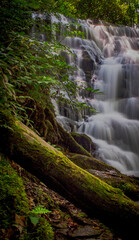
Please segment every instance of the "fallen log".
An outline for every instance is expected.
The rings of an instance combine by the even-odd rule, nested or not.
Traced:
[[[0,148],[9,158],[14,160],[24,168],[36,176],[49,187],[62,195],[82,209],[90,215],[94,216],[105,222],[111,226],[122,235],[124,239],[135,239],[132,237],[137,235],[139,220],[139,205],[134,202],[124,195],[122,191],[119,189],[114,188],[76,165],[72,162],[64,155],[59,151],[51,146],[21,122],[5,113],[4,111],[0,111]]]

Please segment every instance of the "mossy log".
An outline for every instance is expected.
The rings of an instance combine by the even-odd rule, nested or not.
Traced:
[[[1,111],[0,114],[0,147],[3,152],[12,159],[14,160],[27,170],[35,175],[48,186],[62,195],[74,203],[88,213],[108,223],[117,231],[124,236],[125,239],[134,239],[133,236],[137,236],[139,217],[139,205],[134,202],[124,195],[122,191],[119,189],[114,188],[76,165],[72,162],[64,155],[59,151],[52,147],[31,130],[19,121],[9,116]]]
[[[127,176],[119,172],[118,170],[111,166],[103,162],[98,160],[93,157],[90,157],[79,154],[74,154],[70,153],[69,159],[73,162],[80,167],[84,169],[90,173],[94,175],[103,181],[116,188],[120,188],[125,194],[127,196],[133,200],[136,201],[138,201],[139,197],[139,179],[133,177]]]

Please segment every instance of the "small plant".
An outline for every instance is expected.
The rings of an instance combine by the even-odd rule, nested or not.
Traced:
[[[24,237],[19,240],[25,239],[23,240],[35,240],[33,239],[40,240],[52,240],[54,239],[54,235],[53,230],[49,222],[43,217],[40,215],[45,214],[52,212],[50,211],[42,206],[43,205],[38,205],[40,206],[36,206],[30,213],[29,218],[32,225],[29,224],[30,227],[27,227],[26,232],[23,233],[25,234],[21,236]]]
[[[42,206],[43,205],[40,205],[38,206],[31,211],[29,218],[32,224],[35,226],[37,225],[41,217],[41,214],[45,214],[50,213],[52,212],[50,211]]]

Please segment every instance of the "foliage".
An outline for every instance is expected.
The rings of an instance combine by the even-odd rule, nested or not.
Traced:
[[[67,51],[67,48],[61,45],[60,43],[52,42],[51,43],[47,42],[43,43],[36,40],[31,39],[23,34],[13,33],[13,37],[10,43],[7,47],[3,46],[0,52],[1,61],[0,59],[1,66],[0,70],[1,74],[0,90],[1,94],[0,102],[8,108],[10,107],[12,111],[19,115],[26,115],[26,109],[22,107],[23,103],[32,97],[35,98],[34,92],[37,91],[46,94],[46,91],[50,93],[50,89],[54,89],[51,93],[51,97],[57,98],[61,101],[65,100],[71,102],[72,96],[74,96],[76,91],[76,87],[75,83],[69,80],[69,76],[68,74],[72,71],[72,67],[67,65],[63,57],[59,53],[62,49]],[[69,100],[65,99],[65,94],[64,92],[68,92]],[[61,90],[65,91],[61,93]]]
[[[31,222],[35,227],[37,225],[40,220],[41,216],[41,214],[46,214],[52,212],[42,206],[41,204],[40,206],[38,206],[34,209],[32,210],[29,216]]]
[[[32,210],[32,213],[35,214],[44,214],[52,212],[50,211],[42,206],[43,205],[38,205],[40,206],[34,207],[36,208]]]
[[[27,3],[27,1],[25,0],[1,0],[0,3],[0,23],[1,21],[0,30],[1,34],[0,35],[0,39],[1,43],[3,41],[5,45],[8,44],[9,44],[11,32],[14,31],[27,31],[28,28],[30,24],[29,18],[30,14],[26,9],[25,11],[25,7]]]
[[[29,0],[31,1],[24,0],[25,3],[26,1],[26,7],[29,9],[33,10],[37,10],[46,11],[44,10],[51,12],[49,11],[54,11],[55,7],[55,0],[46,0],[48,1],[44,0],[38,0],[40,1],[34,0]]]
[[[82,0],[73,0],[71,4],[71,0],[64,0],[63,3],[64,1],[63,5],[61,2],[63,1],[56,1],[62,4],[61,5],[60,11],[64,9],[62,7],[66,6],[70,6],[68,8],[71,13],[77,17],[84,18],[84,19],[88,18],[99,19],[116,24],[120,24],[129,25],[133,26],[134,23],[138,24],[139,22],[138,15],[139,5],[138,0],[131,0],[127,1],[121,0],[90,0],[86,1]]]
[[[25,26],[28,21],[26,17],[26,12],[29,17],[28,9],[35,9],[40,10],[43,8],[49,10],[53,10],[50,6],[50,1],[40,1],[35,5],[36,1],[32,0],[27,6],[27,0],[19,0],[18,5],[16,0],[11,1],[3,0],[1,3],[3,14],[1,15],[2,25],[2,31],[3,33],[1,41],[0,60],[0,101],[6,108],[11,109],[11,111],[27,123],[28,119],[27,111],[32,109],[26,108],[26,103],[31,99],[40,101],[43,106],[42,98],[44,99],[46,94],[51,98],[71,104],[76,108],[79,104],[72,100],[75,98],[77,87],[73,80],[69,80],[69,75],[74,71],[73,67],[67,65],[64,57],[61,56],[60,52],[65,51],[69,54],[73,54],[64,46],[53,37],[51,26],[42,25],[41,19],[37,18],[35,24],[37,27],[39,33],[41,27],[44,32],[48,36],[50,36],[46,42],[40,42],[36,33],[35,39],[26,34],[31,24],[34,24],[31,21]],[[72,26],[72,32],[69,31],[69,26],[64,25],[63,37],[68,35],[73,36],[77,35],[76,27]],[[53,26],[53,30],[58,36],[60,30],[58,25]],[[11,7],[9,13],[8,10],[9,6]],[[81,31],[79,34],[82,35]]]
[[[55,7],[56,11],[61,13],[65,15],[70,17],[74,17],[75,19],[77,11],[75,3],[77,1],[73,1],[63,0],[65,1],[61,0],[56,0],[55,3],[56,1]]]

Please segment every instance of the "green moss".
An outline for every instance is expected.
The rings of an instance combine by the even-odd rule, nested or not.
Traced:
[[[41,189],[36,189],[36,193],[38,196],[38,203],[42,204],[40,203],[45,204],[43,205],[47,208],[51,208],[55,206],[53,199],[46,193],[42,190],[44,189],[39,188]]]
[[[39,222],[37,230],[38,240],[40,239],[41,240],[53,240],[54,238],[54,234],[51,226],[47,220],[43,218],[41,218]]]
[[[117,170],[110,166],[92,157],[85,156],[78,154],[70,154],[70,160],[80,167],[87,170],[91,169],[100,171],[100,175],[99,178],[103,181],[115,188],[121,189],[124,193],[127,196],[133,200],[138,201],[139,197],[139,188],[137,180],[135,182],[135,180],[124,175],[121,175]],[[108,170],[114,170],[116,174],[116,176],[114,177],[110,175],[108,178],[104,176],[107,175]],[[101,171],[105,173],[104,175],[102,174],[101,176]]]
[[[87,216],[87,214],[83,212],[79,212],[77,215],[78,218],[86,218]]]
[[[1,229],[3,229],[7,230],[12,227],[15,222],[15,215],[18,214],[19,216],[23,216],[27,220],[28,217],[30,213],[29,209],[28,200],[27,198],[22,180],[18,175],[15,170],[11,167],[8,161],[2,156],[0,156],[0,235],[1,233]],[[25,228],[23,232],[20,236],[18,236],[20,240],[53,240],[54,236],[53,231],[51,226],[47,220],[43,218],[40,218],[37,226],[33,226],[29,224],[29,223],[25,225]],[[51,200],[49,196],[47,194],[43,195],[43,199],[44,197],[46,201],[46,205],[52,205],[54,204]],[[42,194],[41,190],[37,193],[40,194],[40,199],[42,195]],[[15,233],[13,231],[13,237],[15,237]]]
[[[119,180],[112,180],[114,179],[107,180],[107,183],[116,188],[120,188],[125,194],[126,195],[130,198],[134,200],[134,201],[138,201],[139,197],[139,187],[136,182],[132,182],[132,179],[129,179],[129,178],[125,176],[126,177],[122,177],[124,178],[118,181]]]
[[[29,208],[28,203],[28,199],[27,199],[23,183],[21,179],[13,169],[8,162],[3,156],[1,156],[0,165],[0,228],[6,228],[13,223],[14,223],[15,218],[15,214],[25,216],[28,214]]]
[[[88,156],[92,157],[91,156],[91,154],[79,144],[76,141],[69,133],[64,130],[60,124],[58,124],[58,130],[60,134],[61,137],[60,144],[66,148],[66,150],[67,150],[73,153],[76,153]]]
[[[76,140],[76,142],[86,149],[90,154],[91,152],[91,155],[93,155],[95,150],[96,150],[96,146],[95,145],[92,141],[87,135],[83,134],[81,134],[73,132],[72,134],[71,132],[72,137]]]
[[[70,177],[70,181],[72,181],[71,177],[78,179],[78,184],[76,185],[79,185],[83,187],[83,189],[88,189],[86,190],[91,191],[98,195],[102,197],[109,198],[112,194],[113,193],[117,194],[121,193],[120,190],[117,190],[112,187],[104,182],[98,179],[97,177],[93,176],[77,166],[73,163],[65,156],[64,156],[61,152],[49,149],[48,148],[47,146],[43,146],[39,143],[39,139],[32,138],[33,141],[29,141],[24,135],[23,137],[23,132],[17,122],[16,125],[17,130],[16,131],[16,136],[15,140],[18,145],[18,152],[20,149],[20,157],[22,152],[23,156],[24,154],[24,159],[27,159],[28,157],[33,159],[34,164],[37,164],[38,161],[40,166],[42,162],[42,166],[49,172],[49,176],[50,175],[52,171],[52,175],[54,170],[56,167],[59,174],[59,178],[63,179],[63,175],[64,177],[64,181],[69,181],[68,176]],[[16,146],[15,146],[14,142],[13,142],[16,153],[17,154]],[[44,159],[48,159],[45,162]],[[23,130],[26,131],[26,129]],[[23,142],[21,140],[22,138]],[[39,173],[39,168],[38,171]]]
[[[52,125],[56,127],[57,125],[57,121],[56,123],[54,112],[53,114],[52,110],[49,109],[51,108],[45,107],[45,113],[46,119],[50,121],[52,124]]]
[[[58,135],[52,124],[49,120],[46,120],[47,132],[46,141],[50,141],[52,143],[57,143],[58,141]]]
[[[123,195],[122,191],[120,189],[116,189],[96,177],[90,174],[85,174],[85,178],[86,180],[85,183],[87,184],[83,186],[89,191],[90,190],[94,190],[92,191],[97,192],[97,193],[103,200],[103,195],[105,198],[106,201],[106,198],[112,195],[112,193],[114,197],[114,194],[118,194],[119,196],[119,194]],[[90,184],[91,181],[94,184]]]
[[[113,169],[112,167],[107,165],[101,161],[92,157],[90,157],[78,154],[73,154],[70,156],[70,160],[79,166],[84,169],[95,169],[101,171],[103,171],[107,169]]]
[[[54,233],[52,228],[50,224],[46,219],[42,218],[40,218],[39,222],[36,227],[34,225],[34,228],[30,228],[29,230],[24,236],[19,239],[22,240],[36,240],[34,239],[39,240],[53,240],[54,238]]]

